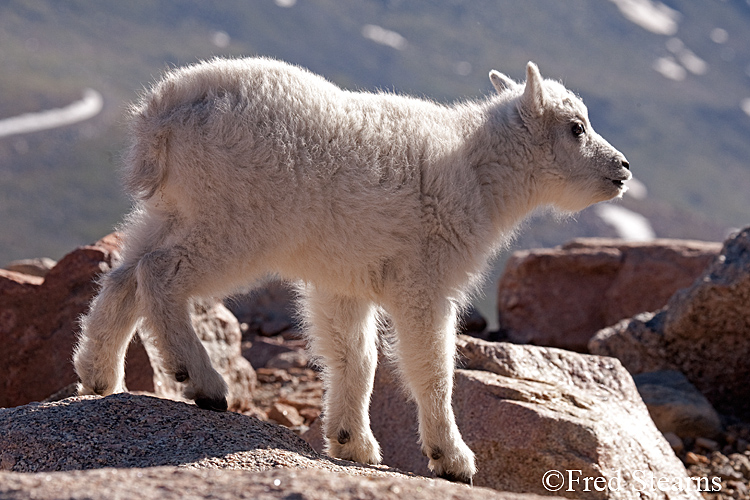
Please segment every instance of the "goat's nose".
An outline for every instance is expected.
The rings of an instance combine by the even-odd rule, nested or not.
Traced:
[[[622,166],[627,169],[629,170],[630,169],[629,162],[626,160],[622,160]]]

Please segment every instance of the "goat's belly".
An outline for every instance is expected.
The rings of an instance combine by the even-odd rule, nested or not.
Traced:
[[[365,259],[359,260],[357,255],[353,254],[347,259],[338,258],[333,255],[327,256],[323,254],[309,255],[310,254],[276,263],[275,271],[285,279],[294,280],[300,280],[335,294],[373,299],[379,295],[383,288],[385,280],[385,267],[384,260],[369,262]]]

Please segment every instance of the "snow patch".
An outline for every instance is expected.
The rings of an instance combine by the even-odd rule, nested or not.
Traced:
[[[719,44],[723,44],[727,42],[729,38],[729,35],[727,31],[721,28],[715,28],[710,32],[710,37],[713,42]]]
[[[606,223],[614,228],[617,232],[619,237],[627,241],[650,241],[655,239],[656,235],[648,219],[642,215],[617,205],[609,204],[602,204],[594,206],[594,212]]]
[[[225,48],[229,46],[231,39],[229,34],[223,31],[215,31],[212,36],[212,43],[216,46],[220,48]]]
[[[457,63],[454,68],[455,73],[461,76],[468,76],[472,70],[472,66],[470,62],[466,61],[461,61]]]
[[[0,137],[45,130],[81,122],[97,115],[103,109],[103,96],[94,89],[85,89],[81,100],[75,102],[65,107],[52,109],[34,113],[27,113],[18,116],[0,120]]]
[[[609,0],[616,5],[625,18],[634,23],[647,30],[657,34],[671,36],[677,32],[680,18],[680,13],[660,2],[655,2],[651,0]]]
[[[696,75],[701,75],[706,73],[708,69],[708,65],[705,61],[684,45],[684,43],[679,38],[673,37],[666,42],[667,49],[674,54],[677,59],[687,70]]]
[[[750,98],[746,98],[742,100],[740,105],[742,110],[749,116],[750,116]]]
[[[628,198],[632,198],[638,200],[642,200],[646,198],[648,194],[648,190],[644,183],[633,177],[631,179],[625,182],[625,183],[628,188],[627,194]]]
[[[654,61],[652,67],[663,76],[674,81],[681,81],[685,79],[687,75],[686,70],[671,56],[669,57],[661,57]]]
[[[401,35],[394,31],[388,30],[380,26],[370,24],[363,26],[361,32],[362,36],[377,43],[391,47],[398,50],[402,50],[406,47],[407,43],[406,39]]]

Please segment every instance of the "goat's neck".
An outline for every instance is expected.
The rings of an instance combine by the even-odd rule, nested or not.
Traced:
[[[542,194],[539,190],[534,166],[535,162],[531,149],[525,143],[524,130],[516,120],[514,101],[510,100],[500,107],[495,103],[488,102],[478,110],[464,116],[464,122],[471,125],[466,127],[466,153],[468,166],[476,172],[479,194],[490,217],[498,238],[503,238],[542,203]]]

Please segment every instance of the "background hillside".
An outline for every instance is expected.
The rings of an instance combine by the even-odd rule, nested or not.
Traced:
[[[41,256],[57,258],[77,245],[94,241],[111,230],[130,206],[119,185],[117,171],[125,139],[122,117],[126,105],[165,68],[217,55],[238,56],[264,54],[300,64],[347,88],[389,89],[449,101],[489,94],[488,69],[495,68],[522,80],[526,61],[537,61],[544,76],[559,79],[583,97],[596,130],[627,155],[635,175],[649,189],[646,198],[627,197],[620,206],[647,216],[657,236],[721,239],[731,227],[747,226],[750,202],[750,1],[617,0],[441,1],[369,0],[342,2],[332,0],[118,1],[6,1],[0,3],[0,119],[66,105],[80,99],[86,87],[103,94],[104,109],[93,119],[51,130],[0,137],[0,265],[14,259]],[[547,215],[530,222],[514,247],[557,244],[574,236],[618,234],[590,209],[562,225]]]

